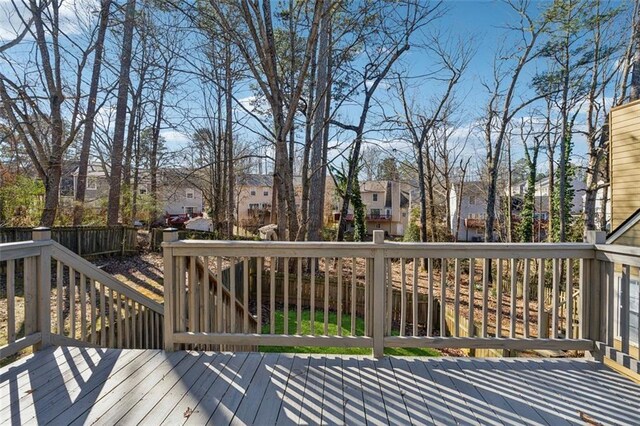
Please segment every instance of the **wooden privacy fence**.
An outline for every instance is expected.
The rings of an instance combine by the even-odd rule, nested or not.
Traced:
[[[177,230],[179,239],[187,239],[210,240],[214,240],[219,239],[219,234],[214,232],[206,231],[195,230],[185,229]],[[159,228],[152,228],[150,231],[150,246],[152,251],[161,251],[161,244],[163,240],[163,229]]]
[[[375,233],[374,243],[181,241],[174,229],[164,233],[165,291],[165,348],[169,350],[186,345],[255,345],[372,347],[375,355],[382,355],[384,347],[482,348],[520,350],[546,349],[593,351],[600,336],[600,317],[594,313],[600,309],[601,261],[597,260],[594,243],[562,244],[530,244],[392,243],[384,242],[382,233]],[[242,285],[242,319],[227,315],[216,297],[197,297],[192,289],[202,292],[199,275],[183,265],[201,262],[226,285],[230,282]],[[224,278],[221,272],[238,263],[247,265],[241,277]],[[447,328],[446,311],[454,311],[453,320]],[[204,311],[208,329],[196,320]],[[254,333],[246,326],[254,318],[258,325]],[[241,292],[230,286],[232,298]],[[255,268],[247,267],[255,261]],[[462,333],[461,326],[469,328]]]
[[[53,240],[74,253],[83,256],[91,256],[111,254],[124,254],[137,251],[137,228],[119,225],[109,227],[95,226],[67,227],[57,227],[51,228],[51,236]],[[0,227],[0,243],[27,241],[31,239],[32,228]]]
[[[33,240],[20,242],[0,244],[0,262],[6,272],[0,274],[0,281],[6,288],[7,317],[0,320],[7,329],[7,342],[0,347],[0,360],[30,346],[64,345],[69,346],[90,346],[116,348],[161,348],[163,340],[163,306],[129,287],[53,240],[47,227],[33,231]]]

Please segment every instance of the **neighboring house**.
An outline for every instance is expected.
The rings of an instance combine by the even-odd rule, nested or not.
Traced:
[[[383,230],[388,234],[394,236],[403,236],[408,224],[409,217],[409,187],[403,188],[403,184],[395,181],[382,180],[380,181],[364,181],[360,183],[360,190],[363,203],[365,207],[367,233],[371,234],[375,230]],[[332,218],[335,223],[339,220],[341,203],[337,195],[334,195],[333,216]],[[347,230],[353,230],[353,206],[349,205],[347,217]]]
[[[461,197],[459,187],[455,185],[450,194],[451,229],[452,235],[455,235],[457,230],[456,241],[479,242],[484,241],[484,235],[487,205],[486,198],[486,192],[484,184],[479,181],[469,181],[464,183]]]
[[[241,180],[237,182],[237,221],[239,225],[249,230],[254,230],[271,222],[273,188],[273,176],[269,175],[250,174],[242,176]]]
[[[237,205],[236,215],[237,221],[240,226],[250,231],[256,232],[259,228],[271,223],[271,217],[274,206],[272,206],[273,195],[273,176],[260,174],[247,174],[239,177],[236,183],[237,196],[236,201]],[[302,180],[301,176],[294,176],[293,180],[295,196],[296,210],[298,210],[301,204],[302,192]],[[328,176],[325,186],[325,212],[330,204],[332,198],[335,191],[335,186],[332,179]]]
[[[607,238],[607,243],[640,247],[640,166],[640,100],[611,109],[610,118],[610,169],[611,223],[612,231]],[[640,337],[638,328],[640,311],[640,268],[630,266],[630,303],[629,307],[630,340],[636,351],[630,354],[636,358],[640,355],[638,350]],[[617,266],[614,272],[614,294],[617,299],[621,296],[622,268]],[[614,314],[616,318],[614,330],[616,336],[620,336],[620,310],[616,309]],[[616,299],[613,306],[621,306],[620,302]],[[620,345],[619,339],[615,344]]]
[[[176,216],[180,215],[193,216],[202,214],[204,205],[202,191],[186,179],[187,171],[175,169],[159,169],[158,174],[158,211],[160,215]],[[85,205],[89,208],[100,209],[105,205],[109,190],[109,182],[106,171],[101,165],[93,163],[88,166],[85,197]],[[140,173],[137,190],[140,197],[149,196],[151,187],[149,172],[145,170]],[[78,179],[78,169],[72,173],[73,179],[73,194],[77,191]]]
[[[537,181],[535,185],[535,200],[536,211],[540,213],[544,213],[548,214],[549,186],[549,177],[545,177]],[[572,201],[571,215],[578,215],[583,212],[584,202],[584,197],[586,186],[584,182],[578,179],[574,179],[571,184],[574,194]],[[515,197],[523,198],[526,191],[526,181],[512,186],[511,191],[511,195]],[[541,209],[537,209],[539,205]]]

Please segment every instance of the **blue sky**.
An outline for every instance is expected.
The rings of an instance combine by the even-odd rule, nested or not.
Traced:
[[[462,102],[462,108],[458,115],[463,134],[468,127],[474,125],[483,112],[483,108],[487,98],[486,91],[480,83],[491,76],[493,58],[496,50],[505,37],[514,37],[504,26],[518,17],[514,11],[502,1],[492,0],[450,0],[443,3],[448,12],[444,16],[430,25],[427,32],[438,32],[443,35],[470,41],[474,48],[475,54],[467,71],[457,89],[458,95]],[[185,122],[174,111],[169,111],[169,120],[176,124],[163,129],[162,133],[171,148],[176,148],[188,145],[192,128],[182,127],[177,123]],[[404,67],[412,74],[418,74],[433,68],[433,58],[416,48],[412,48],[403,58],[399,66]],[[442,91],[442,85],[427,79],[418,83],[412,90],[411,96],[420,104],[426,105],[430,99]],[[190,82],[179,88],[182,105],[188,105],[192,111],[197,112],[199,99],[202,93],[197,84]],[[359,111],[358,107],[345,106],[340,111],[340,118],[353,123]],[[391,106],[395,102],[391,93],[382,87],[375,96],[381,101]],[[0,39],[7,34],[7,25],[11,24],[9,15],[0,12]],[[522,78],[521,90],[525,92],[529,91],[528,84],[536,69],[530,67]],[[65,0],[65,14],[68,20],[74,22],[73,0]],[[30,50],[29,42],[25,40],[24,46],[15,50],[11,59],[20,60],[23,53]],[[257,138],[253,133],[239,129],[238,134],[249,143],[253,143]],[[370,132],[367,137],[383,140],[383,147],[392,136]],[[482,154],[481,141],[476,141],[476,145],[469,147],[469,155]],[[346,144],[353,136],[347,133],[336,137],[334,142]],[[235,95],[246,100],[251,94],[245,87]],[[531,8],[543,8],[548,2],[533,0]],[[576,140],[576,153],[584,153],[584,143]],[[369,126],[375,129],[377,117],[373,110]],[[0,0],[1,12],[10,6],[9,0]],[[117,63],[117,57],[112,51],[108,60],[112,63]],[[96,0],[74,0],[80,3],[90,3]],[[0,70],[7,66],[0,62]],[[390,144],[402,150],[400,145]],[[423,41],[420,37],[415,41],[419,42]],[[519,149],[515,148],[516,157]],[[182,80],[193,80],[189,77]]]

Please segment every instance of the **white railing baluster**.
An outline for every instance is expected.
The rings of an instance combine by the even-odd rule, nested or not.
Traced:
[[[15,277],[15,260],[12,259],[7,261],[7,279],[6,283],[7,287],[6,291],[7,291],[7,329],[8,343],[10,344],[16,341],[16,322]]]
[[[297,260],[297,278],[296,297],[296,334],[301,334],[302,330],[302,258],[299,257]]]
[[[340,257],[337,262],[337,290],[336,288],[337,295],[336,299],[337,309],[337,317],[336,321],[337,331],[337,335],[340,336],[342,335],[342,314],[343,292],[343,259]]]
[[[407,295],[406,280],[405,259],[400,259],[401,273],[401,292],[400,325],[400,336],[404,336],[405,334],[406,325]]]
[[[538,333],[537,337],[540,338],[546,337],[548,330],[544,330],[543,324],[547,322],[544,320],[545,310],[544,289],[545,291],[545,259],[541,258],[540,257],[538,265],[538,319]]]
[[[350,322],[351,320],[350,328],[350,332],[351,336],[356,336],[356,321],[357,313],[356,311],[357,307],[356,303],[357,295],[357,286],[356,262],[356,258],[352,258],[352,262],[351,263],[352,267],[351,274],[352,278],[351,283],[351,313]]]
[[[496,323],[495,327],[496,329],[495,336],[501,338],[502,336],[502,324],[503,292],[503,259],[498,258],[497,260],[496,275],[497,273],[496,288]]]
[[[489,302],[489,276],[491,272],[491,259],[485,257],[483,264],[483,290],[482,297],[483,295],[482,304],[482,337],[486,338],[488,335],[488,324]]]
[[[630,266],[627,264],[622,264],[622,274],[620,286],[620,324],[621,346],[622,353],[629,354],[630,326]]]
[[[573,331],[573,307],[574,309],[573,300],[573,266],[572,259],[566,259],[566,293],[565,299],[566,303],[566,338],[572,339],[574,334]]]
[[[439,318],[440,328],[439,333],[440,337],[446,336],[446,307],[447,285],[447,259],[443,258],[441,260],[441,271],[440,290],[441,288],[440,297],[440,320]]]
[[[427,259],[428,277],[428,298],[427,321],[427,336],[431,337],[433,332],[434,302],[434,286],[433,265],[433,261],[432,257]]]
[[[553,268],[552,275],[552,324],[551,336],[554,340],[558,338],[559,316],[559,285],[560,259],[553,259],[552,266]]]
[[[470,257],[469,262],[468,287],[469,308],[468,311],[468,328],[467,333],[468,337],[474,337],[475,333],[474,313],[475,309],[475,259]]]
[[[511,338],[516,338],[517,311],[517,276],[516,259],[511,259],[510,262],[510,303],[510,332],[509,334]]]
[[[330,293],[329,288],[330,284],[329,279],[330,276],[329,265],[330,262],[328,257],[324,257],[324,317],[323,315],[324,322],[323,334],[328,336],[329,305]]]
[[[529,307],[530,299],[529,295],[530,293],[530,259],[526,258],[524,261],[523,284],[523,338],[530,338],[529,325],[530,305]]]
[[[417,258],[413,258],[412,293],[412,316],[413,332],[413,336],[418,336],[418,313],[419,301],[418,286],[419,264]]]

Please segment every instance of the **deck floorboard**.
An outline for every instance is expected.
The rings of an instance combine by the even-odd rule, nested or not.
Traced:
[[[544,359],[510,358],[496,359],[388,357],[377,360],[367,356],[337,355],[277,354],[142,350],[119,350],[63,347],[46,349],[0,369],[0,424],[224,424],[247,425],[280,424],[517,424],[540,425],[578,424],[633,425],[640,419],[640,385],[597,362],[583,359]]]

